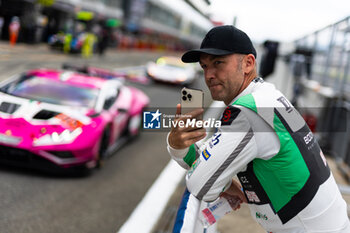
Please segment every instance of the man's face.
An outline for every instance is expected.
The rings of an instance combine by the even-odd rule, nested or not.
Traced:
[[[243,57],[242,55],[234,54],[222,56],[218,56],[210,55],[204,53],[201,54],[199,63],[204,71],[205,81],[209,89],[214,100],[224,101],[227,106],[240,92],[244,79],[244,73],[242,70],[242,61]]]

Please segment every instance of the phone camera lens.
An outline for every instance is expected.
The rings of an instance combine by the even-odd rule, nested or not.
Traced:
[[[185,102],[187,99],[187,97],[186,96],[182,96],[182,98]]]
[[[186,96],[190,99],[193,97],[191,96],[193,95],[189,94]]]
[[[183,92],[182,90],[182,94],[185,95],[188,93],[184,90]]]

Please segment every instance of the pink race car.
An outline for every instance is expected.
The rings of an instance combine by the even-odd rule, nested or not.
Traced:
[[[118,80],[109,80],[68,71],[37,69],[25,73],[0,83],[0,161],[13,164],[30,164],[49,167],[58,165],[54,167],[90,170],[100,165],[102,159],[111,154],[125,138],[138,135],[142,119],[142,112],[149,102],[149,98],[141,91],[133,87],[125,86]]]

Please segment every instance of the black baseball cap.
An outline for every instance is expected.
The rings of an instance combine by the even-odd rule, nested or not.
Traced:
[[[256,51],[250,39],[245,32],[242,31],[231,25],[225,25],[212,28],[206,35],[201,44],[200,49],[196,49],[187,51],[182,57],[182,61],[186,63],[197,62],[199,61],[200,55],[202,53],[213,55],[226,55],[235,53],[242,54],[253,54],[256,59],[257,55]]]

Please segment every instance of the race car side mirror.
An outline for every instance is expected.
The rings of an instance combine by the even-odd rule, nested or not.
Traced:
[[[126,113],[127,111],[127,109],[125,108],[117,108],[118,111],[122,113]]]

